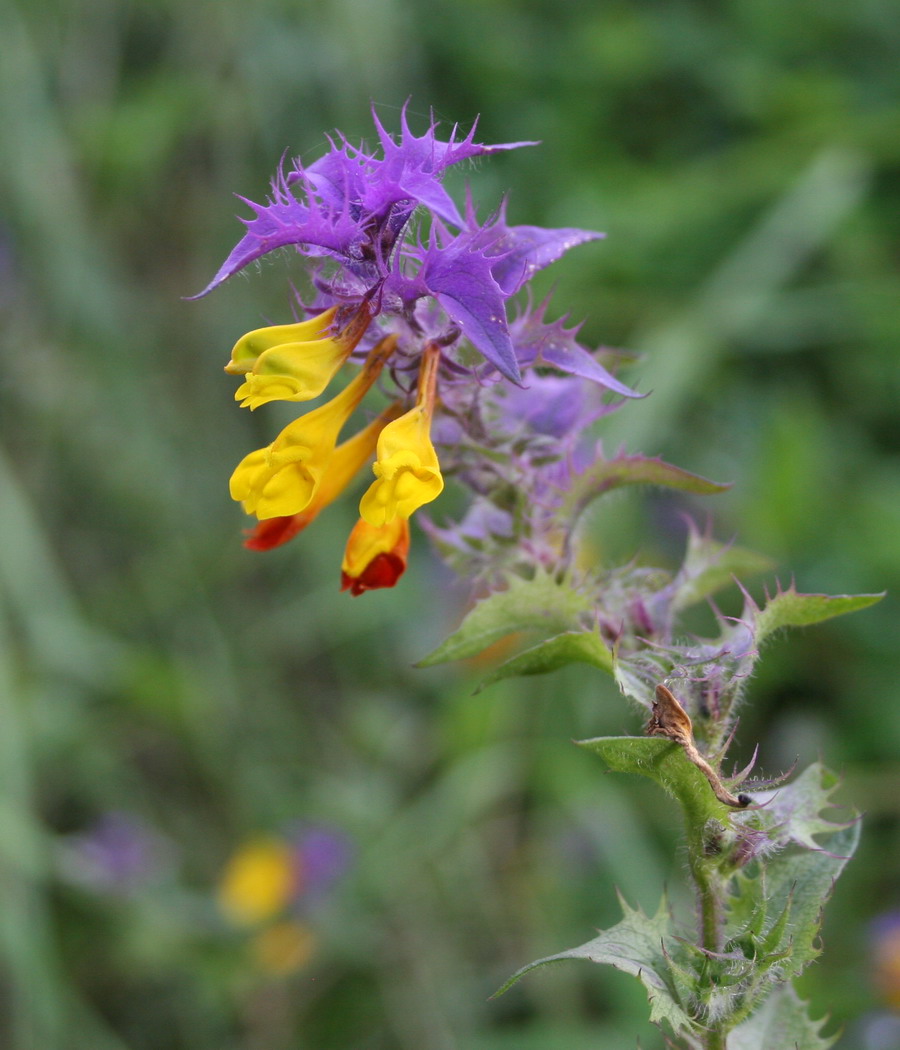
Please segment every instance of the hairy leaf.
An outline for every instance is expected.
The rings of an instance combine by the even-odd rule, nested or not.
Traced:
[[[644,484],[656,485],[701,494],[713,494],[725,491],[729,488],[729,484],[714,482],[667,463],[658,458],[624,454],[609,460],[600,458],[575,478],[562,509],[564,516],[576,516],[593,500],[611,490],[625,485]]]
[[[520,631],[536,631],[547,637],[579,629],[581,616],[589,611],[591,602],[565,582],[559,583],[545,573],[538,573],[532,580],[525,580],[520,577],[511,577],[506,590],[493,593],[477,603],[466,616],[458,629],[436,649],[420,661],[417,666],[425,667],[476,655],[499,639]]]
[[[518,675],[530,675],[546,673],[575,662],[588,663],[612,674],[612,654],[596,632],[564,632],[523,651],[500,665],[479,683],[476,692],[501,679]]]
[[[731,544],[722,544],[701,533],[692,525],[689,532],[687,549],[683,563],[671,586],[673,593],[672,605],[675,610],[687,608],[733,582],[734,578],[757,574],[772,568],[771,560],[749,549]]]
[[[690,1031],[693,1026],[691,1018],[682,1005],[671,966],[668,947],[677,948],[671,915],[664,899],[654,917],[648,918],[640,909],[632,909],[619,897],[624,916],[622,921],[581,946],[532,962],[515,973],[495,994],[502,994],[526,973],[552,963],[573,959],[584,959],[597,963],[610,965],[640,979],[647,991],[651,1007],[650,1021],[656,1023],[666,1020],[675,1032]]]
[[[726,946],[732,958],[743,958],[748,966],[746,977],[733,990],[732,1015],[741,1022],[752,1016],[771,995],[773,987],[798,976],[820,952],[817,940],[823,909],[834,884],[856,847],[859,833],[858,823],[835,831],[816,851],[791,850],[759,864],[754,874],[740,874],[730,896],[725,926]]]
[[[808,1050],[825,1050],[833,1045],[837,1037],[822,1037],[821,1032],[825,1020],[814,1022],[809,1018],[806,1006],[789,985],[783,985],[774,991],[757,1011],[749,1019],[738,1026],[728,1035],[728,1050]]]
[[[715,797],[708,781],[696,766],[690,762],[679,744],[660,737],[606,737],[579,741],[579,746],[598,754],[612,770],[639,774],[650,778],[660,785],[681,804],[690,828],[698,835],[710,821],[723,822],[729,819],[733,811]]]
[[[821,813],[834,805],[829,799],[839,784],[837,776],[828,770],[820,763],[814,763],[788,785],[764,791],[754,792],[754,802],[764,807],[758,814],[770,838],[780,846],[792,841],[812,851],[821,848],[812,836],[833,833],[838,825],[826,819]]]
[[[788,919],[778,939],[768,938],[767,951],[771,953],[787,953],[784,971],[797,976],[820,952],[815,942],[821,923],[822,910],[830,895],[834,884],[858,845],[860,828],[857,822],[832,833],[815,851],[785,851],[766,861],[763,871],[753,879],[740,879],[738,895],[733,899],[728,921],[729,933],[737,933],[735,926],[743,915],[763,909],[765,917],[761,937],[765,938],[778,923],[784,911],[788,909]]]
[[[781,591],[769,600],[763,609],[755,614],[756,644],[760,645],[768,636],[784,627],[804,626],[816,623],[847,613],[863,609],[878,602],[884,597],[884,593],[873,594],[829,596],[821,594],[800,594],[792,587],[786,591]]]

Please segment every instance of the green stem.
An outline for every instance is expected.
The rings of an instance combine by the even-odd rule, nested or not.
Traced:
[[[689,842],[690,858],[690,870],[696,886],[699,918],[699,936],[701,946],[708,951],[717,952],[722,950],[722,933],[724,925],[724,887],[719,873],[711,869],[711,864],[703,857],[701,841]],[[722,1024],[716,1025],[703,1034],[703,1050],[726,1050],[727,1030]]]
[[[700,918],[700,929],[701,945],[707,950],[717,952],[721,949],[722,907],[718,895],[707,880],[703,885],[698,880],[698,899]]]
[[[726,1041],[727,1036],[723,1028],[719,1027],[708,1032],[705,1037],[705,1050],[727,1050]]]

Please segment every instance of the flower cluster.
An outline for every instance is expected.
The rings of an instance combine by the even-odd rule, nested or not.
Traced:
[[[309,402],[319,397],[348,365],[362,366],[337,395],[290,423],[270,445],[246,455],[231,477],[231,496],[259,520],[245,544],[252,549],[270,549],[293,537],[339,497],[374,454],[373,480],[359,503],[360,519],[350,534],[342,568],[342,586],[354,594],[394,584],[406,566],[410,515],[439,496],[445,483],[431,431],[436,414],[447,418],[463,438],[446,446],[445,471],[460,468],[458,451],[483,442],[485,418],[478,401],[486,390],[537,387],[532,405],[543,397],[539,379],[549,368],[625,396],[636,396],[577,341],[577,330],[543,322],[545,303],[535,311],[528,302],[511,318],[507,306],[537,272],[575,246],[602,236],[589,230],[508,225],[505,204],[481,223],[469,193],[461,212],[441,183],[446,169],[465,160],[533,143],[480,144],[454,127],[445,141],[433,120],[422,135],[412,133],[403,109],[400,136],[389,135],[373,112],[379,147],[354,146],[340,134],[323,157],[306,167],[299,160],[277,174],[266,204],[247,203],[254,213],[245,233],[202,295],[271,251],[291,247],[311,263],[311,299],[295,305],[303,319],[251,331],[237,342],[225,371],[242,378],[235,399],[252,410],[273,401]],[[388,406],[346,440],[341,435],[375,384],[388,396]]]

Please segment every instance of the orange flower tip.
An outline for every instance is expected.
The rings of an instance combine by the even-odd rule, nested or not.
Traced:
[[[369,590],[388,588],[394,587],[406,569],[406,559],[393,553],[380,553],[368,564],[363,572],[357,577],[351,577],[343,570],[341,574],[341,591],[350,590],[352,596],[358,596]]]
[[[292,539],[310,523],[313,516],[303,513],[299,514],[270,518],[258,522],[254,528],[246,530],[243,545],[247,550],[262,551],[273,549],[286,543]]]

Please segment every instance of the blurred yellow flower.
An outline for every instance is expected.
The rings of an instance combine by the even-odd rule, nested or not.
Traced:
[[[229,920],[238,925],[251,925],[267,920],[280,913],[297,891],[298,870],[294,850],[282,840],[272,837],[253,840],[240,847],[228,861],[221,878],[217,895],[219,907]]]

